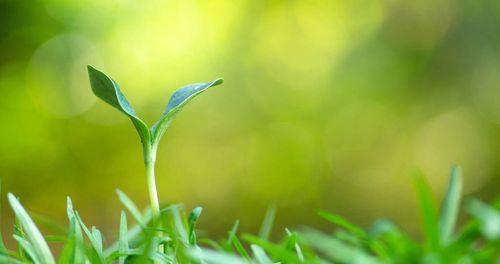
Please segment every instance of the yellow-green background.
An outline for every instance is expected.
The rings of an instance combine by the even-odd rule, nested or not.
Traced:
[[[120,208],[113,190],[120,187],[142,207],[148,204],[139,139],[128,119],[92,95],[86,73],[86,64],[94,64],[115,78],[139,114],[150,124],[158,118],[172,92],[185,84],[224,77],[226,82],[195,99],[175,120],[163,140],[158,153],[157,179],[160,198],[163,202],[183,202],[188,209],[198,204],[205,208],[200,227],[213,236],[221,236],[239,218],[245,231],[256,231],[267,205],[275,203],[278,208],[278,228],[308,224],[327,228],[314,212],[318,209],[332,210],[365,227],[379,217],[390,217],[416,235],[419,221],[410,174],[417,166],[425,173],[438,199],[442,197],[451,164],[456,163],[463,165],[466,195],[490,200],[499,194],[500,182],[500,2],[495,0],[353,1],[123,1],[3,0],[0,9],[0,171],[4,189],[16,193],[29,210],[65,222],[65,196],[71,196],[86,222],[102,227],[107,237],[114,237]],[[3,229],[7,230],[13,218],[7,205],[3,205]]]

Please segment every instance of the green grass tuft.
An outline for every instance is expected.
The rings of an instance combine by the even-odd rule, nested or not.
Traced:
[[[371,228],[365,229],[337,215],[324,211],[318,212],[320,216],[338,228],[332,235],[309,227],[296,232],[288,229],[273,231],[282,233],[282,239],[274,241],[269,239],[277,209],[272,205],[266,214],[259,235],[238,234],[238,220],[228,234],[228,238],[219,241],[197,236],[195,226],[202,213],[202,207],[195,207],[186,218],[180,205],[172,205],[161,210],[161,224],[154,221],[149,209],[141,213],[132,201],[122,192],[118,191],[118,195],[127,211],[121,211],[117,241],[107,245],[100,231],[95,227],[88,228],[73,207],[71,199],[67,199],[68,228],[65,238],[43,236],[32,219],[15,196],[9,193],[8,199],[17,219],[13,236],[18,243],[18,248],[11,250],[4,247],[0,253],[0,263],[56,263],[56,259],[49,246],[50,241],[63,241],[64,245],[59,254],[57,263],[116,263],[122,264],[139,263],[261,264],[284,263],[365,263],[369,264],[388,263],[494,263],[499,261],[500,241],[500,200],[491,206],[477,200],[470,200],[465,208],[470,217],[461,227],[457,227],[457,219],[459,214],[462,183],[460,168],[453,166],[446,195],[442,203],[440,214],[436,211],[435,201],[422,173],[415,174],[414,178],[421,211],[425,237],[425,241],[420,242],[413,239],[392,222],[383,219],[376,222]],[[126,212],[136,221],[135,225],[129,229]]]

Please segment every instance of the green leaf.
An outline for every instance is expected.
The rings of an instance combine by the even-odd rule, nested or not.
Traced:
[[[124,264],[127,257],[125,254],[128,252],[128,238],[127,236],[128,232],[127,225],[127,220],[126,215],[124,211],[121,211],[120,225],[119,238],[119,251],[120,255],[119,260],[119,264]]]
[[[239,220],[236,220],[232,228],[228,233],[228,237],[223,245],[225,250],[229,252],[230,251],[232,250],[232,245],[233,237],[235,237],[237,233],[239,226]]]
[[[128,230],[127,236],[130,246],[133,247],[132,243],[133,244],[135,245],[140,243],[144,238],[144,228],[139,225],[134,225],[133,227]],[[119,246],[119,240],[114,241],[112,245],[107,248],[104,252],[105,255],[108,256],[112,254],[118,250]],[[147,224],[151,222],[152,220],[152,213],[150,209],[149,209],[144,213],[144,217],[142,218],[142,222]]]
[[[344,244],[339,240],[335,238],[322,233],[313,229],[306,229],[306,232],[301,233],[301,237],[309,245],[333,260],[342,263],[358,263],[375,264],[380,262],[368,253],[361,248],[348,245]]]
[[[195,229],[196,222],[197,222],[200,216],[202,211],[202,207],[197,207],[193,209],[189,216],[188,221],[188,231],[189,243],[192,245],[196,245],[197,243]]]
[[[175,235],[185,245],[189,245],[188,232],[185,225],[185,221],[183,221],[183,217],[181,216],[181,212],[179,211],[179,207],[178,205],[174,205],[170,208],[171,210],[173,223],[175,230]]]
[[[238,254],[239,254],[247,260],[249,261],[251,260],[250,256],[241,243],[237,236],[237,232],[239,225],[239,220],[237,220],[233,226],[233,228],[228,233],[228,237],[225,244],[225,249],[227,252],[231,252],[234,245],[234,248]]]
[[[102,237],[99,231],[94,227],[92,227],[92,231],[88,229],[84,223],[79,215],[75,211],[75,216],[80,225],[84,232],[87,236],[90,241],[91,245],[91,252],[93,256],[89,256],[93,258],[93,262],[100,263],[105,263],[105,260],[103,254],[102,247],[103,249],[102,242]]]
[[[262,239],[260,237],[248,234],[243,234],[242,239],[251,244],[257,245],[263,249],[270,256],[277,261],[281,263],[300,263],[305,261],[302,257],[302,259],[294,252],[286,240],[284,243],[276,244],[273,243],[268,240]],[[300,249],[301,255],[303,257],[302,253],[302,249]],[[307,262],[310,263],[317,263],[315,262]]]
[[[119,199],[132,216],[139,226],[140,225],[144,230],[146,227],[146,225],[143,220],[143,217],[139,210],[135,204],[125,193],[118,189],[117,188],[116,192],[119,198]]]
[[[69,220],[69,224],[68,237],[65,244],[60,256],[58,263],[63,264],[67,263],[84,264],[85,262],[85,248],[83,240],[83,236],[81,228],[76,219],[71,200],[68,196],[67,199],[67,215]]]
[[[472,215],[478,219],[480,224],[480,231],[487,239],[495,241],[500,239],[500,214],[499,210],[495,209],[495,208],[483,203],[480,201],[475,199],[468,202],[467,207],[467,211]]]
[[[151,141],[151,135],[148,127],[137,115],[135,111],[121,91],[119,85],[111,78],[101,71],[88,64],[87,67],[92,90],[97,97],[125,114],[130,118],[139,134],[143,145],[150,145]]]
[[[420,208],[421,212],[421,216],[423,220],[423,229],[425,233],[427,241],[427,245],[431,251],[437,251],[439,248],[439,236],[437,216],[436,209],[435,200],[432,192],[429,186],[421,172],[417,171],[414,175],[414,183],[419,201]]]
[[[213,250],[197,248],[191,248],[187,253],[193,260],[197,261],[201,259],[209,264],[248,264],[248,262],[241,258],[228,253],[215,251]]]
[[[188,102],[201,93],[209,88],[223,83],[223,79],[219,78],[211,82],[205,83],[190,84],[176,91],[171,97],[167,105],[166,109],[159,120],[155,123],[151,129],[152,140],[153,146],[157,146],[161,138],[165,132],[168,127],[170,123],[177,114]]]
[[[298,235],[296,232],[292,232],[287,228],[285,229],[288,239],[287,237],[286,244],[286,248],[289,250],[293,249],[296,253],[299,261],[302,262],[304,262],[304,256],[302,252],[302,250],[298,242]]]
[[[249,246],[251,247],[255,259],[258,264],[275,264],[271,260],[267,255],[263,249],[257,245],[253,244]]]
[[[246,250],[245,249],[240,240],[239,240],[237,236],[233,236],[232,239],[232,243],[234,247],[240,256],[241,256],[245,259],[249,261],[251,260],[250,256]]]
[[[17,241],[20,246],[28,255],[31,260],[36,264],[42,264],[35,250],[35,249],[31,243],[22,237],[21,237],[17,235],[13,235],[14,239]]]
[[[462,187],[462,183],[461,168],[457,166],[453,166],[451,172],[450,178],[447,191],[441,209],[441,213],[439,225],[440,231],[440,237],[441,245],[446,246],[452,239],[453,233],[456,223],[458,216],[460,206],[460,202]]]
[[[25,233],[29,241],[33,247],[34,253],[41,262],[45,264],[54,264],[55,262],[54,258],[45,240],[33,221],[17,199],[12,193],[8,193],[8,198],[9,202]]]
[[[270,236],[272,231],[272,228],[274,221],[276,213],[276,205],[272,205],[268,207],[259,232],[259,237],[263,239],[269,239]]]
[[[319,215],[323,218],[332,223],[350,232],[359,238],[366,238],[367,236],[366,232],[361,228],[350,222],[344,218],[338,215],[335,215],[325,211],[319,211]]]

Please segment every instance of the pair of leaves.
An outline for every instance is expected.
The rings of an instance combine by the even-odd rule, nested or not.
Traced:
[[[125,114],[130,118],[139,134],[144,147],[155,149],[170,123],[179,111],[193,98],[209,88],[220,84],[224,81],[220,78],[211,82],[192,84],[186,86],[176,91],[171,97],[164,112],[158,121],[149,129],[147,125],[140,119],[126,98],[121,91],[119,85],[111,78],[101,71],[89,65],[88,71],[92,90],[96,96]]]

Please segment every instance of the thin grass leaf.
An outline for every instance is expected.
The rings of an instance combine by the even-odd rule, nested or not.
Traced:
[[[255,259],[258,264],[275,264],[271,260],[267,255],[263,249],[257,245],[253,244],[251,245],[250,246],[252,251]]]
[[[500,239],[500,212],[493,207],[487,205],[478,200],[475,199],[468,202],[467,207],[467,211],[472,215],[478,219],[480,224],[479,225],[481,233],[489,240],[495,241]]]
[[[212,249],[219,251],[225,251],[225,248],[218,242],[214,240],[206,238],[202,238],[198,240],[198,244],[206,245],[207,246],[212,247]]]
[[[155,263],[166,264],[174,263],[174,261],[172,258],[165,254],[158,252],[152,252],[150,255],[150,259],[154,261]]]
[[[94,260],[94,262],[101,263],[105,263],[105,259],[102,250],[102,237],[100,236],[100,232],[96,231],[96,227],[92,227],[92,231],[89,230],[86,226],[81,218],[77,212],[75,212],[75,215],[78,222],[86,235],[90,241],[91,245],[91,256]]]
[[[453,238],[453,234],[456,223],[458,216],[460,205],[460,200],[462,189],[462,183],[461,168],[458,166],[453,166],[451,172],[450,178],[447,191],[443,203],[441,207],[441,213],[439,225],[440,231],[440,240],[442,246],[448,245]]]
[[[30,260],[31,260],[36,264],[42,264],[42,263],[39,258],[33,245],[27,240],[19,236],[15,235],[13,235],[14,239],[18,242],[20,246],[27,254]]]
[[[14,195],[9,192],[8,197],[9,202],[25,233],[28,239],[32,244],[36,256],[42,263],[47,264],[54,264],[55,262],[54,258],[47,244],[42,235],[36,226],[33,221]]]
[[[300,263],[299,257],[297,255],[294,251],[287,247],[287,245],[281,244],[275,244],[267,240],[261,239],[260,237],[248,234],[243,234],[242,239],[248,243],[257,245],[263,249],[269,255],[274,259],[283,263]],[[315,262],[310,262],[313,263]]]
[[[67,198],[67,213],[69,224],[68,236],[65,244],[60,255],[58,263],[61,264],[71,263],[74,264],[85,264],[85,247],[81,228],[76,219],[71,200],[68,196]]]
[[[288,250],[292,250],[291,249],[295,250],[295,251],[300,262],[304,262],[305,259],[301,248],[298,242],[298,235],[296,232],[292,232],[287,228],[286,227],[285,231],[288,237],[286,241],[286,246]]]
[[[188,220],[189,244],[192,245],[196,245],[197,243],[195,228],[196,223],[201,215],[202,209],[201,207],[197,207],[193,209],[189,216]]]
[[[232,228],[228,233],[228,237],[225,243],[224,242],[224,247],[226,251],[230,252],[232,249],[233,237],[235,237],[237,233],[239,226],[239,220],[236,220]]]
[[[20,237],[26,238],[26,234],[24,232],[20,222],[19,218],[15,217],[13,235],[16,235]],[[21,245],[18,243],[17,251],[19,256],[22,258],[24,258],[26,257],[26,253],[23,249]]]
[[[360,238],[365,238],[367,237],[367,233],[361,228],[350,222],[344,218],[338,215],[332,214],[328,212],[324,211],[319,211],[318,213],[321,217],[330,222],[350,232],[356,236]]]
[[[431,190],[423,175],[419,172],[414,173],[414,183],[417,193],[421,213],[423,228],[426,237],[428,249],[432,251],[438,251],[440,243],[439,240],[439,232],[437,216],[436,209],[435,199]]]
[[[251,258],[247,251],[245,249],[240,241],[237,236],[233,236],[232,239],[232,243],[237,253],[245,259],[249,261],[251,261]]]
[[[125,193],[118,189],[117,188],[116,192],[121,202],[129,212],[137,223],[142,227],[145,229],[146,225],[143,220],[143,216],[135,204]]]
[[[344,244],[338,240],[332,237],[312,229],[307,229],[305,232],[301,233],[301,238],[308,244],[333,260],[343,263],[355,263],[372,264],[376,264],[381,263],[368,253],[360,248],[352,247]]]
[[[196,261],[200,259],[204,260],[208,264],[248,264],[249,262],[237,256],[223,252],[220,252],[212,250],[206,249],[195,248],[188,251],[187,253],[192,259]]]
[[[263,239],[269,239],[270,236],[272,231],[273,224],[275,219],[276,211],[276,205],[272,205],[268,207],[259,232],[259,237]]]
[[[173,224],[176,231],[176,235],[184,244],[185,245],[189,245],[188,234],[188,232],[185,225],[178,207],[178,205],[175,205],[171,207],[171,208]]]
[[[94,239],[96,241],[95,246],[97,247],[97,251],[102,255],[103,249],[103,240],[101,232],[94,226],[92,226],[91,232]]]
[[[144,240],[144,228],[139,225],[134,225],[133,227],[128,230],[127,237],[129,242],[129,246],[131,247],[138,246],[136,245]],[[110,256],[114,252],[118,250],[119,244],[119,240],[117,240],[110,245],[104,252],[105,257],[106,256]],[[152,218],[152,213],[150,209],[147,209],[143,215],[144,215],[143,219],[142,220],[146,225],[151,222]]]
[[[127,257],[125,254],[129,250],[127,234],[128,233],[127,224],[127,220],[126,215],[124,211],[121,211],[120,225],[119,240],[119,253],[120,255],[119,260],[119,264],[124,264]]]
[[[201,93],[209,88],[223,83],[223,79],[219,78],[211,82],[203,83],[191,84],[177,90],[171,97],[167,105],[166,109],[158,121],[153,125],[151,129],[152,141],[152,146],[157,146],[161,138],[165,132],[168,127],[170,123],[177,114],[188,102]]]

